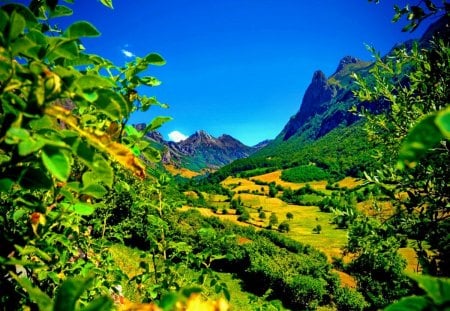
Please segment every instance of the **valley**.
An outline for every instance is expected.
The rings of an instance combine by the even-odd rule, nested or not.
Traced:
[[[307,73],[311,78],[295,111],[276,136],[249,147],[227,133],[216,137],[199,128],[189,137],[175,130],[170,133],[177,141],[166,141],[158,130],[173,118],[147,113],[170,107],[149,94],[147,90],[162,84],[150,71],[167,63],[161,55],[152,52],[140,57],[125,49],[120,50],[128,61],[122,66],[98,55],[87,53],[81,41],[101,34],[89,21],[71,21],[73,1],[31,1],[28,6],[12,1],[0,6],[0,310],[83,311],[93,310],[213,311],[330,310],[344,311],[447,310],[450,303],[450,105],[450,4],[424,0],[416,5],[395,8],[394,21],[406,17],[404,31],[414,31],[422,22],[434,19],[420,39],[397,44],[384,56],[371,49],[372,62],[344,55],[329,76],[321,69]],[[245,122],[243,110],[222,112],[237,126]],[[220,81],[223,91],[208,102],[225,98],[232,83]],[[217,104],[201,109],[215,123]],[[62,31],[52,18],[69,18],[70,24]],[[149,117],[145,122],[132,124],[132,115]],[[112,1],[104,0],[97,4],[108,10],[113,8]],[[283,106],[280,98],[273,98],[273,110]],[[199,114],[185,107],[196,123]],[[201,85],[201,93],[210,91]],[[193,100],[189,107],[198,108]]]

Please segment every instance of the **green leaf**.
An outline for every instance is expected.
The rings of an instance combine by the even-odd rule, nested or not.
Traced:
[[[7,178],[1,178],[0,181],[0,192],[9,192],[14,184],[14,183],[11,179]]]
[[[134,126],[130,125],[125,125],[125,133],[129,136],[134,136],[139,137],[143,136],[141,134]]]
[[[158,150],[150,146],[143,150],[141,150],[141,151],[145,158],[150,161],[153,162],[159,162],[161,159],[161,154]]]
[[[84,194],[92,196],[92,197],[100,199],[101,198],[107,194],[107,192],[106,188],[99,184],[91,184],[81,190],[81,193]]]
[[[7,12],[12,16],[12,12],[15,12],[20,15],[25,19],[27,27],[31,29],[33,27],[38,24],[38,22],[36,18],[29,8],[21,4],[17,4],[13,3],[9,4],[3,5],[1,9]]]
[[[47,56],[50,60],[54,60],[59,58],[61,57],[65,59],[70,59],[68,60],[77,59],[79,56],[79,51],[78,46],[76,42],[72,40],[62,40],[59,38],[50,38],[49,41],[59,41],[53,46],[55,47],[51,48],[47,54]]]
[[[36,46],[36,43],[27,36],[26,36],[19,38],[13,43],[11,47],[13,57],[14,56],[18,56],[16,55],[22,54],[34,56],[34,53],[28,53],[29,50]]]
[[[441,111],[439,111],[436,117],[435,122],[442,134],[445,138],[450,139],[450,106],[445,109]]]
[[[85,90],[90,90],[102,88],[112,88],[116,86],[114,82],[111,80],[107,78],[96,75],[84,75],[79,78],[75,81],[73,85],[84,91]]]
[[[165,60],[160,55],[155,53],[151,53],[144,57],[144,61],[150,64],[160,66],[166,64]]]
[[[44,140],[39,138],[35,139],[31,138],[23,141],[18,144],[18,152],[20,156],[26,156],[39,150],[43,148],[46,144]]]
[[[407,310],[412,311],[416,311],[427,310],[428,305],[427,301],[425,297],[417,296],[413,296],[409,297],[406,297],[401,299],[397,302],[391,305],[384,309],[386,311],[403,311]]]
[[[76,214],[84,216],[88,216],[94,213],[95,210],[93,205],[91,204],[79,202],[72,206],[73,209]]]
[[[13,218],[14,222],[16,222],[21,218],[28,213],[29,213],[29,210],[23,209],[25,208],[21,208],[17,210],[13,213]]]
[[[441,132],[435,122],[436,115],[432,114],[423,119],[411,129],[401,146],[397,166],[400,169],[404,169],[405,166],[414,167],[417,163],[429,150],[437,145],[443,139]]]
[[[9,31],[8,36],[9,41],[12,41],[18,37],[24,30],[26,25],[26,21],[24,17],[16,11],[15,11],[11,14],[10,21],[10,27]]]
[[[144,133],[145,134],[147,133],[155,130],[165,123],[171,120],[172,120],[172,118],[167,116],[158,116],[154,118],[149,125],[145,128]]]
[[[101,3],[106,6],[112,9],[113,9],[113,5],[112,0],[101,0]]]
[[[0,33],[5,33],[5,29],[7,24],[8,24],[9,18],[9,16],[2,10],[0,10]]]
[[[450,278],[442,278],[434,277],[427,275],[418,275],[414,274],[409,276],[416,281],[422,289],[424,289],[428,296],[432,299],[435,304],[441,305],[445,303],[450,302]]]
[[[51,311],[52,309],[52,301],[50,297],[48,296],[38,288],[33,286],[31,282],[28,278],[20,277],[12,273],[12,276],[28,294],[31,300],[37,304],[39,308],[40,311]]]
[[[61,181],[67,181],[70,174],[71,168],[70,161],[69,157],[66,152],[57,148],[47,147],[42,150],[41,157],[44,165],[48,170],[51,174]]]
[[[0,153],[0,165],[4,163],[9,162],[11,159],[11,157],[3,153]]]
[[[73,10],[66,6],[62,5],[57,5],[54,10],[50,12],[50,17],[53,18],[65,16],[70,16],[73,14]]]
[[[114,309],[114,304],[113,300],[109,297],[105,296],[103,296],[96,299],[91,302],[85,307],[80,310],[83,311],[109,311]]]
[[[107,186],[111,188],[113,184],[114,176],[113,170],[108,162],[99,156],[97,154],[94,162],[91,163],[91,167],[92,171],[87,172],[83,174],[82,178],[83,184],[85,187],[91,184],[98,183],[102,183]]]
[[[30,135],[28,131],[22,128],[11,127],[7,132],[5,142],[8,144],[17,144],[22,141],[27,140],[29,139]]]
[[[84,21],[78,21],[69,26],[69,28],[65,31],[64,35],[69,38],[73,39],[77,39],[81,37],[96,37],[100,35],[100,33],[91,23]]]
[[[84,292],[88,289],[92,282],[92,278],[83,279],[79,278],[72,278],[65,280],[59,289],[56,296],[54,308],[54,311],[70,311],[75,310],[77,300],[79,299]]]
[[[153,87],[158,86],[161,84],[161,81],[154,77],[148,76],[146,77],[139,78],[140,83],[145,85]]]
[[[48,129],[53,129],[55,126],[53,119],[46,115],[44,115],[44,116],[38,119],[32,120],[29,124],[31,129],[35,130]]]
[[[98,98],[95,102],[95,106],[101,111],[107,115],[110,119],[115,121],[117,120],[121,120],[128,115],[129,112],[127,103],[123,97],[119,94],[111,90],[104,89],[97,91]]]

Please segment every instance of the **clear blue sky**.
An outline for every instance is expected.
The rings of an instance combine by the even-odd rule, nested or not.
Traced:
[[[406,2],[387,0],[378,5],[363,0],[323,0],[319,1],[289,0],[114,0],[114,11],[102,6],[98,1],[75,0],[75,18],[91,21],[102,33],[101,37],[84,41],[88,52],[99,54],[121,65],[130,60],[125,54],[143,56],[150,52],[160,53],[167,61],[166,66],[152,68],[150,73],[163,81],[162,86],[147,89],[148,95],[156,95],[160,101],[169,104],[169,109],[152,108],[146,114],[137,114],[132,117],[132,123],[148,122],[157,115],[170,115],[174,120],[164,125],[160,130],[166,139],[171,131],[178,131],[188,136],[199,130],[204,130],[217,137],[224,133],[231,135],[248,145],[253,145],[265,139],[272,139],[280,132],[291,116],[299,110],[303,94],[308,85],[315,70],[321,69],[328,76],[334,72],[341,58],[350,55],[369,61],[371,56],[365,47],[365,43],[372,45],[383,54],[389,51],[394,44],[419,35],[424,31],[423,27],[411,35],[399,32],[403,23],[392,24],[393,4]]]

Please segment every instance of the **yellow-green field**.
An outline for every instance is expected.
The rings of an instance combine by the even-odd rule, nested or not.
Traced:
[[[196,176],[200,175],[200,173],[192,171],[188,169],[184,168],[180,168],[176,167],[173,165],[168,164],[164,166],[167,170],[168,171],[174,176],[179,175],[186,178],[192,178]]]
[[[347,243],[347,229],[337,229],[335,225],[331,223],[332,213],[322,213],[317,206],[301,206],[288,204],[277,197],[273,198],[268,197],[268,186],[256,185],[257,180],[268,184],[273,182],[277,185],[294,190],[304,187],[308,184],[314,189],[326,194],[332,193],[326,189],[327,181],[317,181],[305,183],[292,183],[281,180],[281,170],[248,178],[229,177],[223,181],[221,185],[234,191],[233,199],[240,199],[250,214],[250,220],[244,223],[237,220],[239,216],[233,214],[234,210],[229,209],[226,215],[222,214],[222,209],[228,209],[228,202],[222,202],[218,199],[211,200],[212,205],[219,208],[216,213],[206,208],[199,209],[204,216],[215,216],[242,225],[252,225],[258,228],[264,228],[268,226],[271,213],[275,213],[278,219],[278,224],[284,221],[288,222],[290,231],[284,234],[302,243],[308,244],[324,252],[330,260],[334,257],[342,257],[342,249]],[[358,203],[357,209],[369,215],[383,217],[391,215],[393,210],[389,202],[378,202],[378,207],[373,204],[372,199],[365,202]],[[417,259],[414,252],[411,248],[405,248],[400,251],[403,257],[407,259],[409,272],[417,268]],[[337,187],[351,189],[363,184],[362,180],[351,177],[347,177],[336,183]],[[265,219],[260,219],[258,208],[265,212]],[[287,213],[291,213],[294,217],[290,221],[286,218]],[[312,230],[318,226],[322,227],[319,234]],[[353,282],[350,278],[347,283],[351,284]],[[344,258],[346,262],[350,258]]]

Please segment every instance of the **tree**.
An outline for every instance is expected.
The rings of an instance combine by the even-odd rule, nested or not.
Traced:
[[[378,143],[378,151],[385,164],[385,168],[377,173],[376,177],[369,177],[369,181],[379,185],[395,204],[396,214],[391,221],[399,223],[399,233],[404,233],[416,241],[416,251],[424,271],[434,275],[450,275],[450,249],[446,246],[449,242],[445,234],[450,226],[449,214],[446,202],[450,201],[450,169],[448,165],[450,154],[448,147],[450,135],[448,130],[450,113],[449,105],[450,101],[450,45],[444,29],[442,33],[429,42],[414,43],[411,48],[404,47],[398,48],[387,58],[376,57],[376,63],[370,71],[371,75],[366,79],[355,75],[359,90],[355,93],[361,101],[369,101],[389,106],[379,115],[363,112],[367,119],[366,128],[372,140]],[[433,252],[424,252],[424,244],[428,244]]]
[[[78,21],[63,29],[53,26],[51,18],[71,15],[73,10],[55,1],[31,1],[29,9],[21,4],[7,3],[0,8],[0,212],[0,245],[0,274],[7,277],[0,278],[2,293],[0,304],[12,308],[37,303],[40,309],[65,308],[58,304],[67,292],[74,304],[80,297],[84,306],[97,295],[108,295],[108,287],[126,277],[112,263],[105,240],[93,237],[99,223],[91,218],[96,209],[102,209],[107,195],[117,191],[120,186],[116,178],[120,165],[141,182],[148,175],[146,163],[158,161],[160,154],[143,137],[149,131],[157,128],[171,118],[157,117],[141,131],[127,124],[131,112],[148,110],[153,105],[162,105],[154,98],[141,94],[142,87],[159,85],[159,80],[144,73],[150,66],[165,64],[161,55],[153,53],[135,59],[124,66],[116,66],[108,60],[98,55],[87,54],[81,43],[86,37],[96,37],[101,35],[93,25],[85,21]],[[129,205],[128,198],[116,196],[114,200],[121,214]],[[15,266],[11,262],[22,264],[28,278],[14,278]],[[80,279],[85,273],[100,262],[103,268],[95,269],[95,277]],[[109,219],[114,222],[122,220],[123,216]],[[51,298],[56,292],[59,297],[54,303]],[[103,297],[105,309],[109,303],[107,298]],[[111,1],[101,1],[111,8]],[[67,280],[61,286],[61,275]]]
[[[276,214],[272,212],[269,218],[269,226],[270,228],[276,225],[277,223],[278,225],[278,218]]]
[[[295,217],[294,216],[291,212],[287,212],[286,214],[286,218],[289,220],[291,220]]]
[[[278,189],[276,187],[275,182],[274,184],[273,182],[269,184],[269,197],[275,197],[277,195],[278,191]]]
[[[320,234],[322,230],[322,228],[320,224],[319,224],[314,228],[313,229],[313,233]]]
[[[290,231],[290,226],[288,222],[287,221],[283,221],[283,222],[279,224],[278,229],[281,232],[286,232],[286,233]]]
[[[266,213],[264,211],[260,211],[259,214],[259,218],[263,220],[264,219],[266,219]]]

